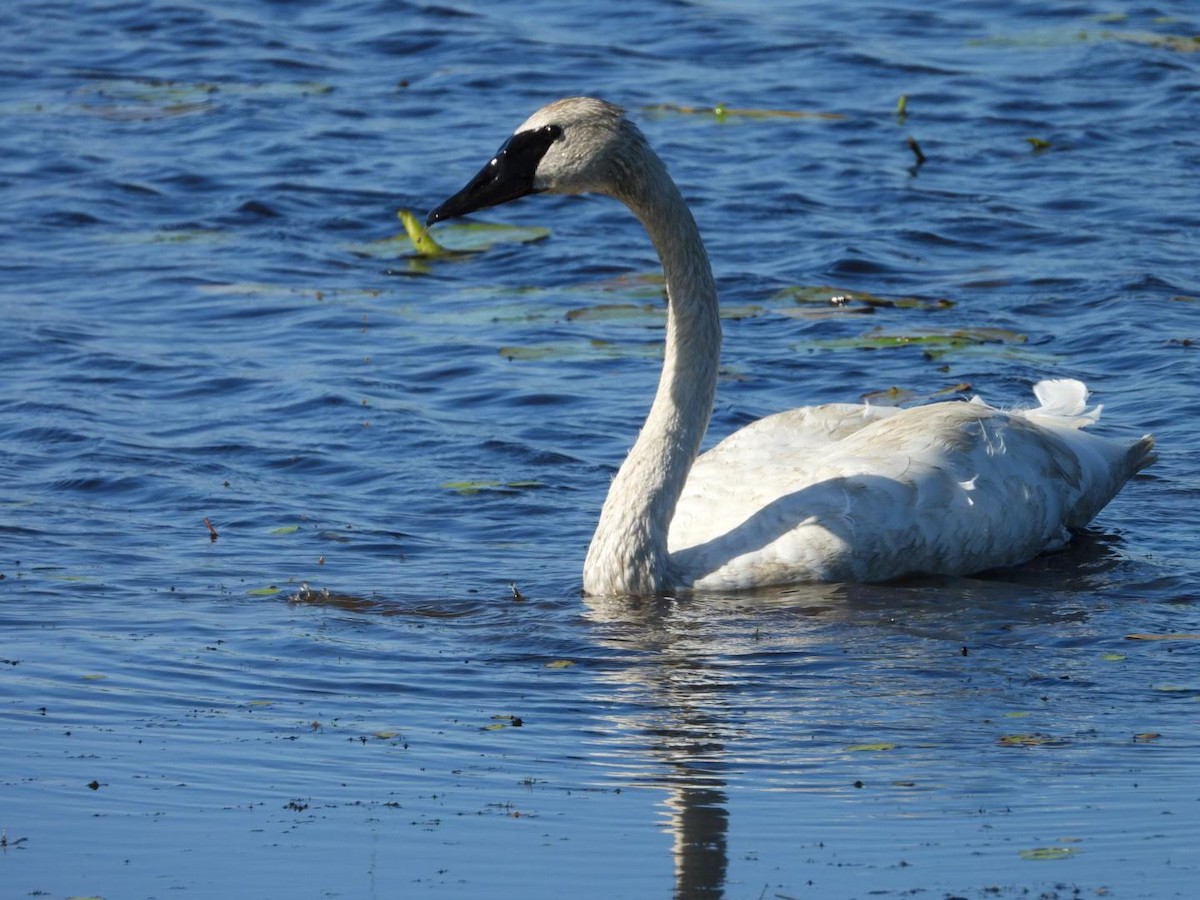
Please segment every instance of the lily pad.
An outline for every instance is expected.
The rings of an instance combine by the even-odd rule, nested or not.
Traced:
[[[1182,53],[1200,52],[1200,36],[1185,36],[1162,34],[1153,32],[1108,30],[1098,31],[1072,29],[1065,30],[1037,31],[1019,35],[1000,35],[969,41],[968,46],[1031,49],[1053,49],[1081,42],[1110,41],[1140,45]]]
[[[879,406],[898,406],[915,400],[918,396],[916,392],[909,389],[893,386],[887,389],[863,394],[861,399],[866,403]]]
[[[814,340],[805,345],[813,349],[838,350],[880,350],[913,347],[919,347],[929,355],[940,355],[949,351],[968,347],[993,344],[1002,345],[1021,344],[1027,340],[1026,336],[1009,329],[994,327],[980,327],[951,330],[934,330],[919,332],[887,333],[877,328],[856,337],[831,338]]]
[[[789,301],[806,308],[817,306],[846,313],[870,311],[877,309],[908,309],[929,311],[949,309],[955,305],[954,301],[942,298],[928,299],[913,297],[885,298],[866,292],[840,288],[828,285],[787,287],[779,291],[773,296],[772,301]]]
[[[206,295],[266,298],[310,298],[322,302],[329,300],[370,299],[380,296],[383,292],[377,289],[309,288],[292,285],[249,282],[234,282],[199,285],[196,289]]]
[[[1002,735],[997,742],[1000,746],[1017,747],[1031,747],[1044,746],[1053,747],[1066,745],[1068,741],[1045,734],[1030,733],[1026,734],[1012,734]]]
[[[622,320],[644,318],[657,318],[661,319],[664,315],[664,309],[661,305],[621,303],[623,304],[604,304],[570,310],[566,315],[566,321],[597,321]]]
[[[511,361],[530,361],[575,359],[579,360],[638,357],[653,358],[661,358],[662,348],[660,344],[632,344],[627,342],[619,343],[605,340],[596,339],[588,341],[564,342],[546,345],[516,346],[501,346],[498,351],[501,356]]]
[[[1041,847],[1022,850],[1018,853],[1022,859],[1032,861],[1049,861],[1066,859],[1075,855],[1079,849],[1072,847]]]
[[[1157,641],[1176,640],[1200,640],[1200,633],[1163,633],[1159,634],[1143,633],[1134,633],[1125,636],[1127,640]]]
[[[508,493],[544,487],[544,483],[536,481],[516,481],[506,482],[477,480],[471,481],[447,482],[440,485],[442,488],[452,490],[463,496],[471,496],[486,491],[493,492]]]

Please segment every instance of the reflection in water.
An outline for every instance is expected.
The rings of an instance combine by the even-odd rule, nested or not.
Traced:
[[[676,900],[724,897],[729,860],[728,780],[745,761],[745,744],[767,725],[760,718],[767,710],[746,707],[760,687],[777,679],[800,682],[788,705],[790,732],[818,726],[817,719],[797,721],[811,702],[824,719],[839,717],[821,700],[829,695],[818,680],[800,675],[804,666],[830,665],[830,628],[868,634],[872,648],[882,636],[909,643],[908,652],[920,657],[927,637],[940,647],[968,633],[1003,631],[1015,625],[1087,617],[1074,598],[1101,590],[1111,569],[1121,561],[1110,536],[1088,532],[1062,553],[987,578],[922,580],[890,585],[804,585],[732,595],[650,600],[585,599],[598,642],[620,652],[629,664],[605,674],[638,709],[618,723],[622,737],[641,735],[632,780],[668,790],[663,804],[672,837]],[[889,679],[885,692],[894,701],[908,695],[903,684]],[[867,681],[879,675],[857,668],[840,676]],[[768,640],[759,635],[760,625],[771,632]],[[852,656],[840,665],[856,666]]]
[[[676,900],[723,897],[727,871],[729,818],[726,778],[728,746],[745,733],[741,712],[731,706],[738,669],[730,664],[742,653],[758,651],[751,624],[744,629],[719,628],[719,620],[752,620],[753,611],[780,607],[810,615],[840,601],[844,586],[806,586],[785,591],[760,592],[755,596],[706,597],[702,604],[668,599],[641,601],[588,598],[588,616],[603,627],[602,642],[626,652],[632,648],[645,654],[638,663],[610,673],[607,677],[636,694],[641,712],[635,720],[620,722],[622,732],[640,734],[649,739],[648,753],[656,766],[642,769],[636,779],[668,790],[664,805],[673,843]],[[712,642],[716,633],[724,635],[716,645]]]

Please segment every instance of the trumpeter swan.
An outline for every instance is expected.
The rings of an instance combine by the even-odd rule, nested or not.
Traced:
[[[713,406],[721,339],[717,295],[710,265],[694,218],[661,160],[619,107],[593,98],[570,98],[548,104],[519,127],[468,185],[428,214],[428,225],[539,192],[608,194],[626,204],[648,231],[665,270],[668,299],[665,357],[658,389],[640,434],[612,482],[583,569],[584,591],[601,595],[649,595],[677,589],[719,590],[820,581],[883,581],[911,574],[961,575],[1022,563],[1069,540],[1069,529],[1083,526],[1108,503],[1130,476],[1154,460],[1152,436],[1124,442],[1094,436],[1081,429],[1097,420],[1100,407],[1086,409],[1086,386],[1075,380],[1042,381],[1033,388],[1040,407],[1006,412],[976,401],[950,401],[904,409],[836,403],[781,412],[747,425],[698,457]]]

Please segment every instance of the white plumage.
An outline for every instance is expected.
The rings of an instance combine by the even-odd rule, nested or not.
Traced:
[[[944,402],[909,409],[847,404],[794,409],[753,422],[697,457],[712,410],[721,339],[717,297],[707,256],[693,217],[657,155],[618,107],[590,98],[571,98],[545,106],[524,123],[469,185],[429,215],[432,222],[536,192],[609,194],[626,203],[647,229],[665,268],[669,301],[665,359],[659,387],[642,431],[613,481],[585,562],[584,589],[592,595],[647,595],[682,588],[724,590],[814,581],[881,581],[912,574],[967,574],[1021,563],[1069,541],[1069,529],[1084,526],[1154,454],[1150,435],[1129,443],[1102,438],[1082,430],[1099,419],[1100,407],[1086,409],[1087,387],[1072,379],[1040,381],[1033,389],[1039,405],[1026,411],[1002,411],[980,401]]]

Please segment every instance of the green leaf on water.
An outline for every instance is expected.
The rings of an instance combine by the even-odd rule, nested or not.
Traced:
[[[1030,712],[1026,711],[1011,711],[1004,714],[1006,717],[1013,718],[1022,718],[1030,716]]]
[[[472,496],[484,491],[492,491],[502,493],[513,493],[519,491],[544,487],[545,483],[534,480],[515,481],[505,482],[484,480],[446,482],[440,485],[443,489],[453,490],[462,496]]]
[[[1181,53],[1200,52],[1200,36],[1184,36],[1135,31],[1120,31],[1112,30],[1094,31],[1074,29],[1036,31],[1018,35],[1000,35],[968,41],[968,46],[1050,50],[1081,42],[1115,42],[1146,46]]]
[[[557,659],[546,663],[544,667],[550,669],[567,669],[577,664],[574,661],[565,659]]]
[[[299,525],[287,525],[285,526],[281,526],[271,529],[269,533],[275,535],[288,535],[296,533],[299,529]]]
[[[912,347],[918,347],[932,355],[939,355],[948,351],[974,346],[992,344],[1007,345],[1024,343],[1027,339],[1024,335],[1008,329],[996,327],[980,327],[951,330],[933,330],[922,332],[890,333],[875,329],[856,337],[831,338],[814,340],[803,346],[814,349],[835,350],[879,350]]]
[[[1111,662],[1120,661],[1124,661],[1128,657],[1124,654],[1113,652],[1102,654],[1102,660]]]
[[[1025,139],[1031,146],[1034,152],[1042,152],[1051,148],[1052,144],[1048,141],[1037,137],[1030,137]]]
[[[630,357],[661,358],[662,350],[661,344],[653,343],[644,344],[625,342],[620,343],[599,339],[594,339],[587,341],[575,341],[544,345],[518,346],[501,346],[498,351],[501,356],[512,361],[537,361],[546,360],[626,358]]]
[[[650,113],[711,116],[720,123],[734,117],[755,120],[781,119],[840,120],[846,118],[843,114],[825,112],[777,109],[737,108],[719,104],[709,107],[690,106],[661,103],[644,106],[643,110]]]
[[[1200,640],[1200,633],[1178,632],[1180,633],[1134,633],[1126,635],[1126,640],[1159,641],[1182,640]]]
[[[565,317],[568,322],[580,321],[581,322],[631,319],[636,318],[664,318],[666,309],[660,305],[620,303],[621,304],[603,304],[590,307],[575,309],[568,311]]]
[[[417,253],[422,256],[437,257],[452,255],[452,252],[440,245],[429,233],[428,229],[408,209],[400,209],[398,214],[408,237]]]
[[[272,596],[279,593],[280,589],[276,586],[272,585],[270,586],[248,590],[247,593],[250,596]]]
[[[1051,747],[1064,746],[1068,743],[1066,740],[1049,735],[1036,733],[1012,734],[1002,735],[997,742],[1000,746],[1015,747],[1035,747],[1044,746]]]
[[[542,227],[509,225],[494,223],[452,222],[438,226],[435,240],[415,216],[409,210],[401,210],[398,214],[405,226],[406,233],[374,241],[350,245],[350,250],[360,256],[375,258],[394,259],[407,256],[426,261],[437,259],[458,259],[490,249],[500,244],[513,243],[528,243],[543,240],[551,234],[550,229]]]
[[[73,95],[79,102],[79,109],[86,114],[117,121],[142,121],[212,113],[233,97],[270,97],[283,98],[329,94],[333,89],[330,85],[318,82],[192,82],[145,78],[113,78],[92,81],[76,90]]]
[[[884,390],[869,392],[862,395],[861,399],[867,403],[880,406],[898,406],[918,398],[916,392],[909,389],[893,386]]]
[[[906,309],[928,311],[950,309],[956,304],[952,300],[941,298],[930,299],[913,297],[885,298],[863,291],[851,290],[828,285],[790,286],[775,293],[772,300],[777,302],[788,301],[804,307],[814,306],[849,313],[869,312],[878,309]]]
[[[843,748],[847,752],[883,752],[892,750],[897,748],[898,744],[891,742],[877,742],[852,745]]]
[[[1067,859],[1073,856],[1078,852],[1077,848],[1071,847],[1039,847],[1019,851],[1019,855],[1022,859],[1032,861],[1047,861]]]

